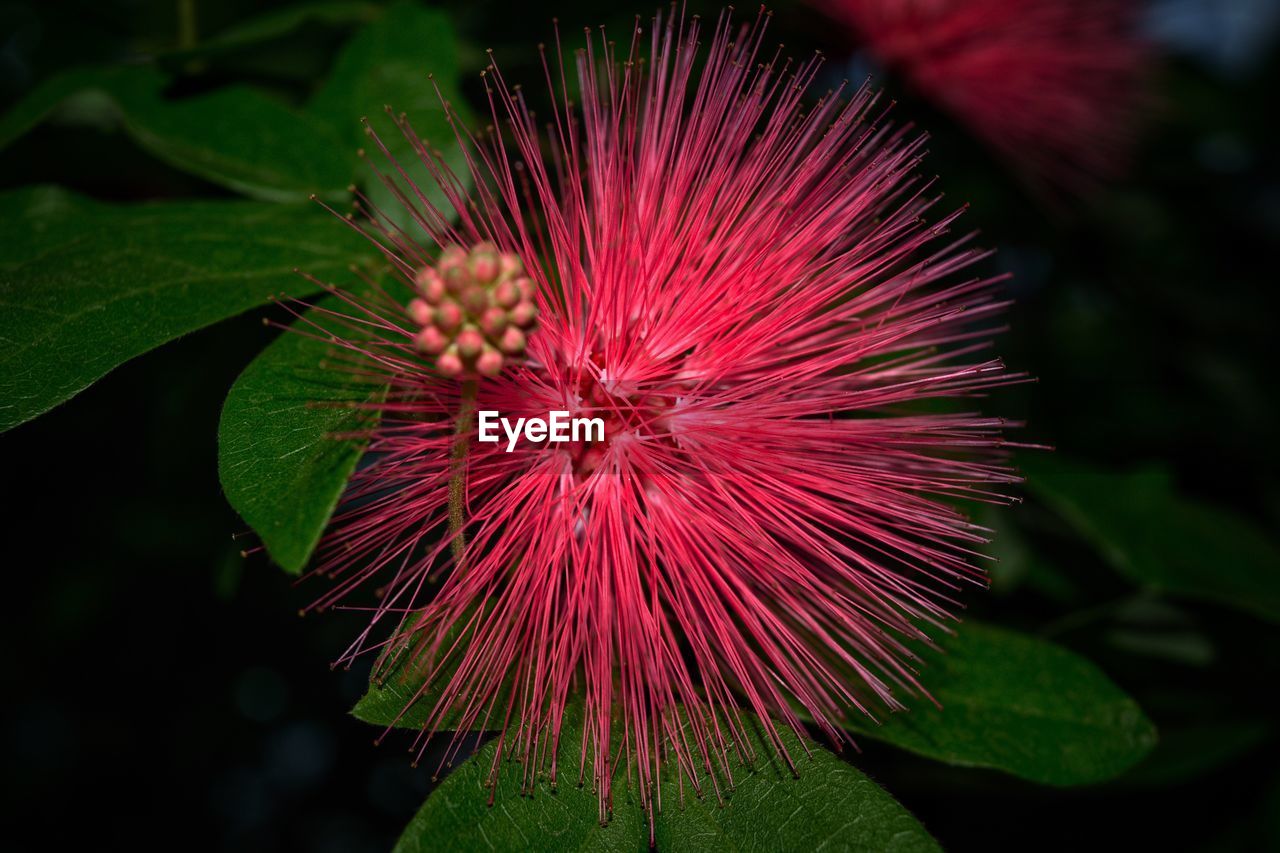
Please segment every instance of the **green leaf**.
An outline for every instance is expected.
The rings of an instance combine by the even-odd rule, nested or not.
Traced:
[[[1156,468],[1130,473],[1115,473],[1044,454],[1024,462],[1028,489],[1090,541],[1116,570],[1138,585],[1171,594],[1209,600],[1245,610],[1272,621],[1280,621],[1280,549],[1252,524],[1225,510],[1178,496],[1167,472]]]
[[[197,47],[165,53],[164,58],[170,60],[205,57],[236,50],[286,36],[311,23],[335,27],[368,22],[377,18],[381,8],[374,3],[360,2],[315,2],[295,5],[271,11],[216,33],[202,40]]]
[[[55,188],[37,187],[0,194],[0,414],[0,430],[11,428],[70,398],[120,364],[177,337],[259,305],[280,293],[301,297],[317,289],[293,271],[298,266],[323,279],[371,256],[368,244],[314,205],[290,206],[244,201],[119,205],[101,204]]]
[[[731,790],[723,778],[724,805],[717,804],[709,778],[699,779],[704,795],[696,797],[687,779],[665,766],[661,784],[661,812],[655,817],[654,834],[657,848],[664,851],[748,851],[799,850],[934,851],[939,846],[909,812],[861,772],[832,753],[780,727],[781,738],[800,775],[794,776],[764,737],[758,721],[744,713],[755,766],[745,767],[733,749],[729,758],[735,780]],[[597,795],[589,785],[578,786],[582,731],[581,712],[571,706],[566,712],[558,753],[558,779],[541,781],[531,795],[521,795],[521,765],[505,760],[500,766],[493,807],[488,806],[490,792],[486,785],[497,747],[493,740],[452,772],[430,796],[399,839],[395,853],[424,853],[445,847],[464,850],[649,850],[649,831],[633,785],[624,768],[617,768],[613,785],[613,817],[605,827],[599,824]]]
[[[169,79],[153,66],[128,66],[112,68],[71,70],[44,82],[0,119],[0,148],[5,146],[56,111],[70,119],[121,125],[143,148],[172,166],[258,199],[277,201],[305,201],[312,193],[336,200],[342,198],[354,172],[354,145],[346,148],[327,124],[298,112],[250,87],[231,86],[203,95],[171,99],[163,95]]]
[[[464,650],[470,642],[470,636],[464,636],[465,621],[461,620],[446,631],[445,637],[434,655],[430,655],[434,634],[426,631],[416,640],[390,654],[386,663],[377,666],[366,692],[352,709],[351,714],[362,721],[386,727],[422,729],[427,727],[448,682],[448,677],[439,677],[424,685],[428,675],[438,670],[442,673],[451,673],[459,664],[458,651],[450,657],[450,649]],[[451,706],[434,726],[437,730],[456,729],[461,723],[459,710]],[[505,686],[496,701],[501,706],[507,693]]]
[[[376,725],[412,729],[420,729],[425,726],[441,692],[442,680],[438,680],[420,698],[416,698],[423,679],[410,677],[404,668],[396,668],[388,678],[380,683],[370,683],[366,692],[352,709],[351,714],[362,721]]]
[[[925,651],[921,681],[942,707],[917,699],[909,710],[890,715],[879,726],[860,718],[850,718],[850,730],[953,765],[997,769],[1036,782],[1062,786],[1094,783],[1118,776],[1143,758],[1156,743],[1156,732],[1137,704],[1088,661],[1048,641],[968,620],[956,628],[956,634],[939,642],[943,652]]]
[[[309,106],[311,114],[323,120],[350,141],[350,147],[367,149],[366,163],[362,167],[361,182],[374,204],[402,227],[408,227],[411,220],[401,205],[374,174],[373,166],[385,174],[398,174],[367,137],[359,119],[365,118],[410,178],[437,207],[444,205],[443,194],[409,142],[386,113],[386,107],[407,115],[415,132],[430,148],[440,151],[451,168],[466,177],[461,149],[439,98],[442,94],[464,121],[469,114],[458,90],[459,75],[457,41],[448,17],[443,12],[423,8],[411,3],[398,3],[390,6],[382,17],[360,30],[344,47],[326,84],[316,93]]]
[[[354,401],[380,401],[386,386],[356,381],[351,375],[324,363],[334,348],[328,341],[306,336],[320,331],[303,323],[305,334],[285,333],[262,352],[238,378],[225,400],[219,430],[219,475],[228,501],[255,531],[274,560],[290,573],[299,573],[310,556],[365,448],[365,440],[338,436],[367,430],[377,422],[374,410],[340,405]],[[341,331],[333,319],[313,309],[307,318],[326,330]],[[330,297],[319,304],[339,310],[337,297]]]

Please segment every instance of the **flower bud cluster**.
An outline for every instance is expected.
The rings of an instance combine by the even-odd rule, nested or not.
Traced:
[[[418,295],[408,305],[409,316],[421,329],[414,338],[416,349],[435,358],[438,372],[452,378],[494,377],[525,351],[527,336],[537,322],[537,309],[533,300],[534,284],[524,273],[523,264],[515,254],[499,252],[491,243],[479,243],[469,250],[457,245],[445,248],[435,266],[424,266],[414,276]]]

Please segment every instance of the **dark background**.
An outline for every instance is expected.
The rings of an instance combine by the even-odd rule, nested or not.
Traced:
[[[409,768],[408,737],[373,747],[375,730],[345,714],[365,687],[365,673],[328,670],[355,626],[341,615],[299,619],[296,611],[313,596],[259,556],[244,561],[232,536],[245,528],[222,498],[216,471],[216,427],[225,391],[271,335],[259,322],[266,309],[190,336],[126,365],[55,411],[0,437],[3,459],[3,722],[0,726],[6,847],[46,848],[65,843],[199,849],[386,850],[429,790],[428,771]],[[1168,465],[1181,489],[1275,530],[1277,517],[1276,270],[1280,242],[1279,65],[1273,37],[1280,14],[1274,3],[1175,0],[1152,6],[1149,28],[1165,51],[1154,85],[1160,99],[1130,176],[1093,199],[1050,212],[950,120],[878,76],[903,102],[897,110],[934,134],[929,163],[952,203],[972,202],[967,221],[1001,250],[993,268],[1013,270],[1013,330],[1000,344],[1009,362],[1042,381],[1001,395],[988,409],[1030,421],[1027,435],[1076,456],[1119,467],[1156,460]],[[1065,573],[1068,588],[1008,582],[973,601],[973,613],[1045,635],[1086,654],[1136,697],[1161,729],[1162,744],[1147,762],[1120,780],[1090,789],[1055,790],[990,772],[952,769],[868,742],[857,764],[903,801],[949,849],[1075,849],[1105,845],[1205,849],[1280,849],[1280,755],[1274,729],[1278,695],[1277,628],[1209,605],[1138,599],[1173,627],[1177,643],[1140,652],[1117,641],[1131,593],[1088,552],[1056,530],[1032,502],[1010,521]],[[117,1],[0,3],[0,103],[7,105],[59,68],[144,56],[173,47],[178,29],[175,3]],[[109,201],[227,195],[226,191],[166,168],[117,131],[44,123],[0,156],[0,188],[48,181]],[[522,3],[449,3],[475,71],[491,45],[508,78],[539,83],[535,47],[557,15],[568,28],[606,22],[622,33],[640,6],[608,11],[580,0]],[[180,80],[173,97],[245,80],[297,101],[315,85],[349,30],[312,24],[282,39],[223,56]],[[772,32],[795,56],[823,48],[833,82],[874,70],[842,33],[809,9],[778,2]],[[199,32],[211,34],[275,3],[198,2]]]

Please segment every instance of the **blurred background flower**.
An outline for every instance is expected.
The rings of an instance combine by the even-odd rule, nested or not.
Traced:
[[[1137,128],[1150,105],[1145,89],[1150,53],[1139,29],[1140,6],[1137,0],[814,0],[815,6],[848,28],[855,40],[892,73],[900,74],[920,96],[934,101],[1005,158],[1037,191],[1084,191],[1101,180],[1126,172]]]

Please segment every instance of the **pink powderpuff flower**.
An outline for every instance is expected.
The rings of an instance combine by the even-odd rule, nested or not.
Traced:
[[[1132,0],[810,0],[816,7],[853,29],[880,63],[902,75],[919,94],[947,111],[1016,168],[1036,191],[1081,193],[1123,172],[1128,165],[1138,120],[1145,109],[1150,50],[1138,32],[1140,5]]]
[[[973,559],[985,533],[948,502],[952,498],[998,501],[1015,476],[1005,463],[1002,420],[936,404],[941,398],[969,398],[1016,379],[986,350],[1003,304],[996,280],[961,273],[988,254],[947,233],[959,213],[924,222],[937,200],[916,173],[924,139],[879,121],[876,95],[865,88],[803,102],[821,60],[798,63],[761,51],[767,15],[741,26],[722,14],[700,64],[701,23],[677,14],[635,29],[624,55],[603,35],[575,55],[580,105],[571,104],[565,64],[544,59],[555,108],[542,132],[521,90],[486,70],[493,126],[478,139],[459,126],[470,181],[462,181],[398,119],[449,202],[440,210],[393,159],[383,178],[413,221],[405,230],[362,196],[363,217],[346,218],[380,247],[398,280],[395,286],[342,292],[312,332],[344,349],[352,373],[388,385],[366,459],[323,541],[313,573],[334,584],[314,608],[356,607],[371,590],[372,621],[342,659],[378,649],[377,676],[423,679],[413,700],[427,708],[421,744],[439,730],[499,730],[499,758],[518,758],[526,786],[555,769],[565,706],[582,707],[584,765],[567,771],[599,792],[601,821],[608,820],[614,771],[627,762],[651,820],[660,771],[680,774],[699,792],[727,773],[729,751],[742,755],[748,708],[787,761],[777,726],[801,727],[801,713],[838,743],[845,714],[900,710],[905,696],[925,696],[908,646],[948,623],[962,586],[985,582]],[[603,440],[481,442],[476,413],[493,411],[512,422],[560,412],[604,421]]]

